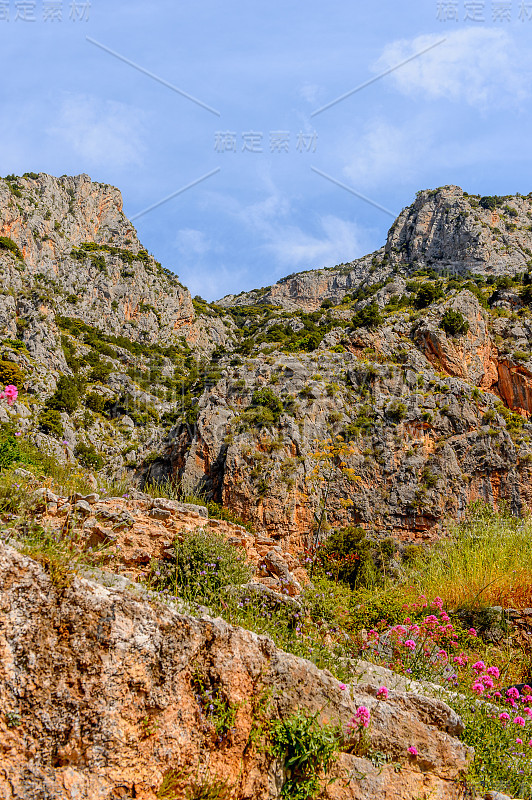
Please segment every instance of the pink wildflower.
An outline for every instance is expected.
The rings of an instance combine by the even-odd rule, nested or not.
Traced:
[[[483,675],[480,679],[485,687],[488,688],[493,688],[494,684],[494,683],[491,677],[487,675]]]
[[[366,706],[360,706],[357,710],[355,714],[348,723],[347,727],[350,728],[357,729],[361,727],[367,728],[369,724],[370,717],[370,713]]]
[[[412,639],[408,639],[403,642],[404,646],[411,650],[415,649],[416,645],[414,641]]]
[[[523,742],[521,738],[516,738],[516,743],[518,744],[522,744]]]
[[[468,633],[472,636],[476,637],[477,636],[477,632],[475,628],[470,628],[469,630],[468,628]]]
[[[12,385],[9,385],[5,387],[4,393],[6,398],[9,405],[12,405],[16,400],[18,396],[18,390],[16,386]]]
[[[388,688],[385,686],[381,686],[378,691],[377,693],[377,697],[379,698],[386,699],[388,698]]]
[[[484,662],[479,660],[474,664],[472,666],[473,670],[474,670],[478,673],[479,673],[485,670],[485,666]]]
[[[510,718],[508,713],[507,712],[503,712],[499,714],[499,719],[501,722],[505,722],[509,720]]]
[[[509,688],[506,693],[509,698],[513,699],[517,699],[519,696],[519,690],[514,687]]]
[[[407,752],[412,755],[415,756],[418,754],[417,748],[413,746],[409,746],[407,749]]]
[[[441,610],[443,607],[443,600],[439,597],[437,597],[433,600],[432,605]]]
[[[487,674],[495,678],[499,678],[500,675],[499,670],[496,666],[489,666],[487,670]]]
[[[348,687],[345,684],[341,683],[339,685],[339,689],[343,691],[344,690]]]
[[[479,695],[483,694],[485,690],[485,688],[482,682],[478,681],[476,681],[472,686],[472,691]]]
[[[519,716],[516,716],[513,721],[514,723],[522,727],[523,726],[525,725],[525,721],[523,717]]]

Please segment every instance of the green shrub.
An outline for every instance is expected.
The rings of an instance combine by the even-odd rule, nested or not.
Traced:
[[[245,555],[242,549],[233,547],[223,536],[202,529],[186,534],[183,542],[175,541],[173,558],[169,561],[160,561],[153,564],[150,573],[150,582],[155,588],[172,592],[192,602],[218,602],[220,591],[227,586],[241,585],[249,581],[252,571],[245,561]]]
[[[59,411],[49,408],[47,409],[43,409],[40,414],[38,420],[40,428],[46,433],[51,435],[58,439],[62,438],[64,434],[64,430]]]
[[[6,250],[12,253],[18,260],[23,260],[22,252],[20,250],[18,246],[12,239],[8,237],[0,236],[0,249]]]
[[[75,451],[75,455],[83,466],[97,471],[103,467],[104,461],[102,457],[95,449],[93,445],[81,442],[77,444]]]
[[[6,469],[12,465],[24,460],[23,454],[20,448],[19,443],[14,436],[11,435],[0,442],[0,469]]]
[[[420,309],[427,307],[433,303],[434,301],[443,297],[443,289],[439,283],[431,282],[425,282],[418,289],[413,301],[415,308]]]
[[[365,327],[371,329],[377,328],[382,322],[382,318],[379,312],[377,303],[374,300],[373,302],[356,312],[352,319],[352,325],[354,328]]]
[[[316,565],[329,576],[348,585],[353,589],[360,586],[374,585],[378,580],[372,555],[372,547],[363,529],[355,527],[348,527],[334,532],[319,548],[316,557]]]
[[[105,406],[105,398],[102,396],[93,392],[87,394],[84,401],[86,407],[93,411],[97,413],[103,413]]]
[[[46,401],[46,406],[50,409],[72,413],[76,410],[79,404],[79,392],[78,383],[76,379],[64,376],[61,376],[58,380],[54,394]]]
[[[253,394],[251,403],[252,407],[260,407],[268,409],[272,414],[274,422],[278,422],[284,409],[283,404],[279,397],[274,393],[272,389],[268,387],[264,387],[264,388],[256,390]]]
[[[98,362],[93,368],[86,379],[90,382],[95,382],[106,383],[113,369],[113,365],[108,362]]]
[[[10,361],[0,360],[0,384],[3,386],[10,384],[14,385],[20,388],[24,379],[24,375],[22,371],[18,366],[18,365]]]
[[[469,329],[469,323],[460,312],[450,309],[448,309],[444,314],[440,323],[440,327],[444,330],[446,334],[453,336],[466,334]]]
[[[393,422],[398,423],[406,416],[407,408],[405,404],[397,400],[395,400],[390,403],[386,409],[386,414]]]
[[[320,789],[320,776],[323,770],[326,776],[337,756],[342,738],[340,728],[335,725],[321,725],[318,718],[319,711],[312,715],[300,708],[290,717],[276,721],[272,725],[270,733],[272,755],[283,759],[287,777],[281,791],[281,797],[287,800],[309,800],[317,795]]]

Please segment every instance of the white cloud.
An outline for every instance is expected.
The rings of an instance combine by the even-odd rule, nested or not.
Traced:
[[[518,104],[528,97],[531,68],[530,61],[516,60],[517,46],[510,35],[505,30],[479,27],[457,30],[444,36],[426,35],[410,40],[399,40],[388,45],[374,67],[375,72],[381,72],[399,63],[444,38],[444,42],[391,73],[385,80],[391,80],[400,92],[417,97],[421,94],[430,99],[444,99],[463,102],[482,109],[510,104]]]
[[[287,198],[280,194],[269,178],[266,182],[269,194],[263,201],[239,209],[238,215],[242,222],[257,236],[262,240],[261,248],[274,256],[276,269],[280,270],[288,267],[305,269],[323,266],[332,266],[338,263],[351,260],[363,254],[364,250],[363,244],[364,232],[355,223],[347,221],[333,215],[324,215],[310,221],[306,229],[290,221],[294,215],[291,205]],[[314,232],[309,232],[308,228],[314,228]]]
[[[177,246],[180,253],[185,256],[189,255],[202,256],[211,250],[212,246],[203,231],[190,228],[178,230],[176,240]]]
[[[91,165],[121,167],[140,164],[144,147],[142,139],[143,131],[144,115],[141,110],[119,102],[101,100],[92,96],[69,94],[64,99],[58,117],[53,126],[48,127],[48,134],[64,143]]]
[[[272,239],[265,244],[267,248],[276,258],[278,263],[285,266],[294,267],[310,268],[324,266],[333,266],[338,263],[349,261],[361,255],[363,251],[360,232],[357,225],[332,215],[326,215],[319,218],[317,234],[311,234],[294,225],[286,225],[272,230]]]
[[[365,130],[350,141],[344,151],[347,164],[344,168],[344,173],[350,180],[355,189],[377,186],[391,181],[399,172],[403,183],[416,178],[425,169],[425,161],[432,149],[432,133],[428,121],[423,117],[410,120],[401,126],[379,119],[367,124]]]

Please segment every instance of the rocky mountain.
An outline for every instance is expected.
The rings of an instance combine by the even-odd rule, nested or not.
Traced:
[[[346,265],[292,275],[273,286],[211,304],[194,297],[143,248],[123,212],[119,191],[83,176],[58,178],[33,174],[0,180],[0,264],[3,292],[0,296],[1,381],[17,380],[23,392],[14,407],[0,412],[6,431],[21,432],[58,459],[82,463],[105,476],[139,484],[166,481],[218,503],[267,534],[299,550],[309,539],[325,496],[312,477],[327,439],[340,436],[349,448],[346,462],[356,477],[348,481],[338,458],[325,464],[330,473],[324,528],[357,523],[375,536],[413,541],[438,536],[444,519],[459,518],[472,499],[505,500],[518,513],[530,505],[532,378],[529,266],[532,262],[532,197],[474,197],[456,187],[420,192],[413,205],[401,212],[382,250]]]

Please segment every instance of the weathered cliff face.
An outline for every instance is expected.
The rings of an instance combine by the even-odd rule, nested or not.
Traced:
[[[0,754],[0,796],[6,800],[72,799],[101,800],[135,797],[141,800],[154,800],[171,781],[174,798],[190,797],[191,786],[225,784],[232,800],[280,799],[284,777],[282,760],[272,758],[263,739],[254,744],[258,722],[287,717],[299,708],[318,713],[323,721],[339,722],[343,729],[358,706],[365,704],[373,715],[369,741],[389,762],[378,769],[369,760],[342,752],[332,775],[336,780],[323,787],[323,797],[339,800],[406,800],[416,796],[453,800],[460,796],[459,780],[472,754],[456,737],[463,727],[459,718],[444,702],[392,688],[386,701],[377,701],[378,675],[343,692],[332,675],[304,660],[277,650],[269,639],[228,625],[223,620],[180,614],[171,606],[146,598],[139,588],[112,588],[78,576],[58,587],[40,565],[0,542]],[[198,680],[237,713],[230,729],[217,736],[209,710],[198,688]],[[410,759],[406,747],[416,746],[419,756]],[[264,706],[266,698],[271,697],[265,718]]]
[[[0,180],[0,235],[12,239],[21,251],[23,263],[7,250],[0,250],[0,272],[4,288],[10,291],[1,297],[4,314],[4,332],[15,336],[17,317],[28,319],[36,313],[49,318],[53,329],[53,314],[73,316],[112,334],[125,336],[133,341],[170,343],[178,336],[190,337],[195,316],[190,295],[174,275],[165,271],[141,246],[133,226],[123,214],[121,193],[114,187],[92,182],[88,176],[54,178],[42,173],[37,177]],[[44,327],[40,318],[41,325],[30,318],[31,328]],[[89,242],[91,249],[82,249]],[[42,356],[41,348],[35,353]]]
[[[353,449],[347,460],[360,480],[347,482],[340,469],[335,473],[328,500],[328,522],[333,526],[359,524],[378,536],[391,535],[401,539],[414,540],[438,537],[444,520],[460,518],[470,501],[480,498],[495,503],[505,499],[518,514],[532,502],[530,484],[532,452],[528,426],[519,427],[512,416],[505,419],[501,396],[513,410],[527,416],[528,394],[518,381],[527,381],[526,368],[500,359],[490,333],[489,314],[467,289],[453,292],[449,299],[423,311],[413,323],[401,312],[374,330],[341,331],[342,352],[333,352],[326,340],[311,354],[258,353],[242,365],[226,366],[221,379],[199,400],[197,423],[186,435],[182,428],[169,438],[159,466],[191,487],[201,487],[256,526],[296,550],[309,543],[314,524],[313,515],[321,495],[308,481],[316,464],[313,454],[329,436],[342,436]],[[283,405],[278,424],[256,421],[256,393],[267,386]],[[469,327],[465,334],[451,337],[439,325],[448,309],[462,314]]]
[[[492,208],[484,208],[480,205],[478,196],[466,195],[458,186],[447,186],[439,189],[419,192],[416,201],[401,213],[389,232],[385,250],[393,265],[403,263],[433,267],[441,271],[463,273],[467,271],[494,275],[511,274],[527,268],[532,244],[532,233],[530,229],[532,206],[532,197],[515,196],[497,199]]]
[[[0,272],[4,286],[0,299],[0,360],[16,363],[23,372],[21,401],[12,409],[0,409],[0,422],[71,464],[87,446],[106,476],[136,481],[171,479],[204,492],[293,549],[308,543],[320,494],[307,482],[314,465],[312,453],[327,437],[341,435],[352,445],[351,465],[361,480],[348,485],[339,473],[332,482],[328,513],[330,525],[357,523],[378,534],[414,539],[438,535],[443,519],[460,516],[471,499],[508,500],[517,513],[530,505],[530,431],[527,420],[532,411],[532,323],[524,284],[494,284],[497,273],[522,271],[529,243],[532,206],[528,197],[482,199],[483,205],[454,186],[420,194],[392,227],[385,249],[346,265],[296,274],[268,288],[226,298],[217,305],[196,301],[197,317],[188,291],[144,251],[130,222],[124,217],[119,191],[83,176],[55,178],[43,174],[0,180]],[[42,419],[43,403],[54,390],[60,374],[77,383],[79,398],[75,407],[60,407],[60,426],[50,429]],[[447,333],[443,321],[450,312],[467,323],[467,332]],[[478,273],[478,280],[437,278],[446,271]],[[274,399],[257,401],[254,393],[268,387]],[[416,295],[426,283],[430,293],[421,304]],[[519,414],[520,426],[507,409]]]

